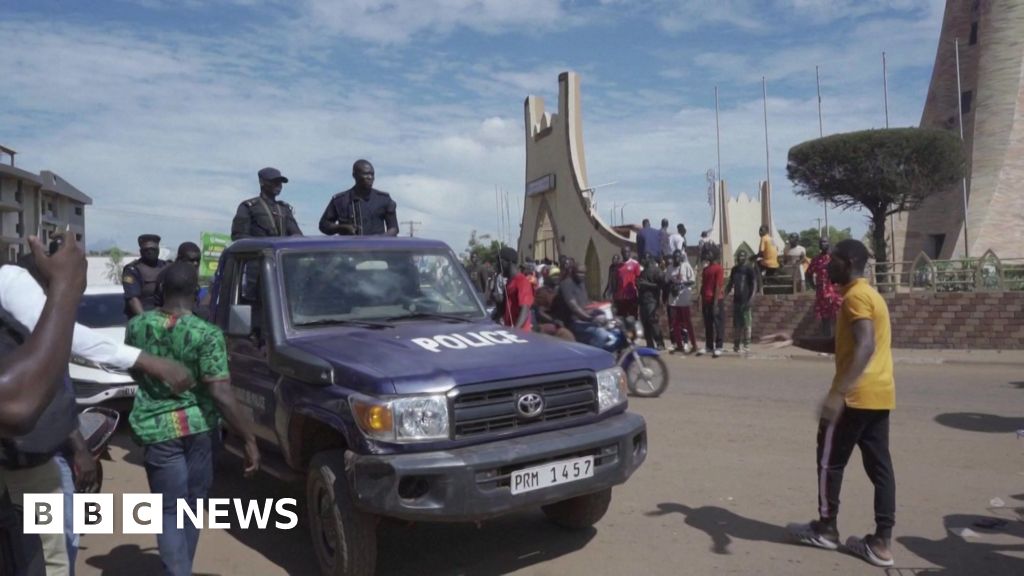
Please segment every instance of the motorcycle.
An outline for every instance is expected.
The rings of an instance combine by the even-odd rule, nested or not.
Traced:
[[[640,397],[659,397],[667,388],[669,379],[667,366],[657,350],[635,344],[639,334],[637,320],[632,317],[621,318],[612,316],[610,305],[605,303],[589,306],[591,315],[605,317],[603,328],[611,334],[610,342],[601,348],[615,354],[617,363],[625,372],[630,393]]]
[[[114,409],[96,406],[85,408],[79,415],[79,429],[90,453],[96,461],[97,471],[97,478],[95,484],[80,492],[89,493],[98,493],[102,490],[103,474],[102,460],[109,459],[109,442],[116,430],[120,420],[120,413]]]

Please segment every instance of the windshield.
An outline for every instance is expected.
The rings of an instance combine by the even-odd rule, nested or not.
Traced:
[[[76,319],[77,323],[92,329],[120,326],[124,326],[128,323],[124,311],[124,295],[116,294],[88,294],[83,296],[80,303]]]
[[[451,257],[450,252],[437,251],[383,250],[377,251],[330,251],[286,253],[282,256],[285,296],[293,325],[299,326],[358,320],[395,319],[406,316],[422,316],[426,314],[444,314],[470,318],[483,316],[484,312],[471,286],[461,274],[461,265]]]

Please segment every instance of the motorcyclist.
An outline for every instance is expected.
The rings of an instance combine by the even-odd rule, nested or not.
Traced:
[[[572,332],[578,342],[609,350],[614,346],[615,338],[604,326],[606,319],[600,315],[594,315],[586,311],[586,306],[590,303],[585,284],[586,272],[586,266],[578,262],[572,269],[572,273],[559,284],[558,293],[552,307],[552,313],[558,319]]]

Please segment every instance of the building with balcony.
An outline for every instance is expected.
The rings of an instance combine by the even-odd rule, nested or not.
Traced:
[[[27,237],[38,234],[44,243],[48,243],[53,234],[69,228],[79,242],[85,243],[85,205],[92,205],[92,199],[52,171],[45,170],[37,174],[17,168],[14,159],[17,152],[0,145],[0,263],[14,263],[20,255],[28,253]],[[10,161],[4,162],[6,156]]]

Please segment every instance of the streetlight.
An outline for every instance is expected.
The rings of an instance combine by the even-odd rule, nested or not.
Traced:
[[[620,225],[625,225],[624,212],[625,205],[626,206],[630,204],[630,202],[626,202],[619,208],[620,212]]]

